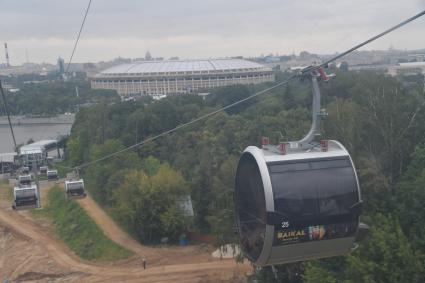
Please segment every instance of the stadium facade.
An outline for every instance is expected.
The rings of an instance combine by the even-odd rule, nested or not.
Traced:
[[[120,96],[125,97],[133,95],[149,95],[155,97],[161,97],[165,95],[191,93],[203,89],[239,84],[257,84],[267,82],[274,81],[274,74],[272,69],[251,61],[240,59],[207,59],[205,60],[181,60],[159,61],[142,61],[119,65],[109,68],[90,78],[92,89],[112,89],[117,91]]]

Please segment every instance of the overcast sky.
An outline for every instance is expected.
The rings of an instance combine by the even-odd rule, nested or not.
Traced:
[[[272,53],[285,54],[299,53],[304,50],[315,53],[328,53],[340,52],[425,9],[425,0],[254,0],[92,0],[92,4],[75,57],[74,62],[94,62],[113,59],[119,56],[132,58],[143,57],[148,49],[154,57],[204,58],[234,56],[238,55],[253,56]],[[15,65],[26,61],[25,51],[27,48],[30,62],[55,62],[59,55],[68,61],[88,0],[0,0],[0,43],[8,42],[11,63]],[[387,49],[391,46],[398,49],[425,49],[425,17],[424,17],[364,48],[365,49]],[[0,53],[0,63],[5,61],[3,47]]]

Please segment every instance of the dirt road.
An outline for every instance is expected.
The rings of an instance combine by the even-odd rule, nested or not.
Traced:
[[[216,260],[210,256],[210,251],[203,249],[199,246],[173,247],[153,248],[141,245],[119,227],[95,201],[88,195],[86,198],[78,200],[79,204],[103,231],[105,235],[115,242],[142,257],[148,259],[149,265],[153,266],[170,264],[178,262],[178,263],[209,262]]]
[[[209,282],[217,282],[231,278],[235,275],[239,276],[249,270],[249,266],[236,264],[233,260],[213,260],[205,253],[195,247],[183,248],[164,248],[160,249],[141,246],[127,234],[120,229],[96,204],[91,198],[78,201],[89,214],[111,239],[136,253],[135,257],[119,262],[107,264],[102,264],[90,262],[80,259],[61,242],[53,236],[42,226],[29,218],[27,212],[16,212],[10,209],[10,204],[3,203],[0,207],[0,265],[0,276],[18,281],[37,280],[37,282],[58,282],[62,281],[71,282],[201,282],[205,280],[213,280]],[[150,263],[147,269],[143,270],[141,266],[141,257],[147,257]]]

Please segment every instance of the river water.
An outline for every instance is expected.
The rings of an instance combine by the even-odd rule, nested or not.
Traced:
[[[27,118],[18,116],[12,117],[13,128],[17,144],[26,144],[29,139],[36,141],[44,139],[55,139],[60,135],[69,135],[74,119],[74,115],[58,115],[60,116],[49,118]],[[9,126],[6,117],[0,117],[0,153],[10,152],[14,151],[13,141]]]

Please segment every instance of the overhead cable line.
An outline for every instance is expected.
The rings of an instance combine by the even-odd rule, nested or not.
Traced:
[[[149,138],[118,151],[112,153],[105,156],[82,164],[74,167],[71,169],[78,170],[91,165],[97,163],[115,156],[132,149],[177,131],[178,130],[210,117],[225,110],[265,93],[284,85],[288,83],[293,79],[297,77],[326,66],[330,63],[356,50],[361,47],[366,45],[391,32],[417,19],[425,14],[425,10],[412,17],[385,31],[359,44],[336,56],[324,62],[319,65],[307,67],[303,69],[300,73],[293,75],[286,80],[249,96],[245,98],[230,104],[226,106],[194,119],[186,123],[176,126],[176,127]]]
[[[64,75],[66,75],[66,73],[68,73],[70,66],[71,63],[77,47],[82,31],[88,14],[91,4],[92,0],[89,0],[83,19],[83,20],[80,27],[76,40],[74,44],[73,50],[72,52],[65,71]],[[48,129],[48,125],[46,125],[43,130],[42,133],[42,137],[43,139],[45,134],[47,127]]]
[[[8,110],[8,105],[5,93],[2,85],[2,81],[0,79],[0,87],[1,95],[2,97],[5,110],[7,116],[10,129],[14,144],[14,148],[16,152],[17,149],[17,145],[14,133],[13,128],[10,117],[9,108]]]
[[[336,56],[329,59],[317,66],[313,66],[312,68],[307,71],[309,71],[313,69],[317,69],[321,67],[325,67],[330,63],[340,58],[345,56],[350,53],[364,46],[397,29],[421,17],[425,15],[425,10],[415,15],[396,25],[375,36],[374,36],[363,42],[359,44]]]
[[[87,16],[88,13],[91,5],[92,0],[89,0],[88,6],[87,6],[83,20],[78,33],[77,38],[74,45],[73,50],[71,55],[67,66],[65,74],[66,73],[68,73],[70,66],[71,63],[75,52],[81,35],[83,29]]]
[[[178,125],[176,127],[161,133],[155,136],[146,139],[138,143],[132,145],[123,149],[107,155],[103,157],[83,164],[75,167],[72,169],[79,169],[104,160],[112,157],[119,154],[147,143],[155,140],[161,137],[172,133],[178,130],[210,117],[225,110],[235,106],[246,101],[275,89],[288,83],[293,79],[297,77],[297,75],[292,75],[291,77],[284,81],[265,89],[251,95],[243,99],[237,101],[226,106],[206,114],[192,120],[186,123]]]

